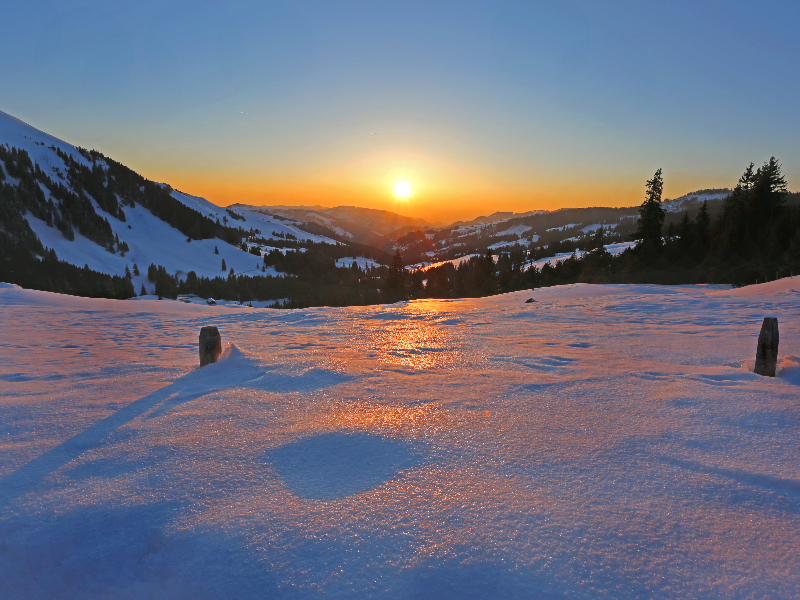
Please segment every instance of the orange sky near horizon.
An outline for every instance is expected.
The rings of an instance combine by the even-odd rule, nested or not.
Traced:
[[[468,220],[498,212],[521,212],[598,206],[623,207],[640,205],[644,195],[644,179],[640,182],[575,182],[559,185],[548,182],[526,188],[472,182],[447,185],[440,182],[416,182],[413,177],[405,177],[399,172],[371,184],[363,182],[352,184],[319,181],[297,182],[265,181],[255,176],[221,177],[217,174],[169,173],[156,173],[156,178],[183,192],[202,197],[222,207],[237,203],[263,206],[276,205],[299,206],[356,206],[390,211],[401,215],[423,219],[433,224],[447,224],[460,220]],[[679,186],[673,185],[667,188],[664,198],[675,197],[709,185],[687,182]],[[405,199],[397,198],[393,185],[400,180],[408,181],[413,189],[411,195]],[[719,182],[719,187],[726,187],[725,182]]]

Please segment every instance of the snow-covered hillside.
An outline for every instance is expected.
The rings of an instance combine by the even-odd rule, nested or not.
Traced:
[[[704,202],[724,200],[723,199],[730,195],[731,189],[715,189],[711,190],[701,190],[689,193],[674,199],[665,199],[662,204],[664,211],[672,213],[695,209]]]
[[[411,271],[420,270],[424,271],[447,264],[452,264],[457,267],[473,258],[482,255],[478,254],[471,254],[449,260],[432,263],[423,262],[407,266]],[[570,252],[565,252],[531,261],[524,266],[524,271],[534,267],[540,270],[546,263],[555,264],[563,261],[574,255]],[[603,246],[610,255],[615,256],[636,245],[636,242],[618,242],[620,243],[607,244]],[[587,251],[577,250],[573,253],[579,258],[585,255]],[[490,247],[490,249],[498,249],[502,250],[504,244],[496,244],[497,248]],[[499,255],[493,254],[496,263]]]
[[[466,223],[460,223],[431,232],[422,230],[409,232],[391,242],[391,248],[399,250],[411,263],[436,263],[487,251],[542,250],[551,249],[555,252],[590,245],[590,238],[602,224],[608,243],[621,243],[629,240],[635,229],[637,208],[610,208],[597,207],[586,209],[563,209],[555,211],[535,211],[520,214],[508,213],[498,213]],[[564,242],[571,244],[571,248],[564,248]]]
[[[353,263],[356,263],[359,268],[365,270],[365,271],[379,266],[379,264],[373,260],[363,257],[344,257],[336,260],[336,267],[351,267]]]
[[[147,279],[147,267],[151,264],[161,264],[171,273],[183,279],[188,271],[195,271],[198,276],[213,277],[227,275],[230,269],[239,274],[278,274],[272,267],[262,272],[263,261],[251,254],[217,239],[195,240],[190,242],[178,231],[154,216],[142,206],[126,210],[127,218],[125,224],[113,218],[109,219],[113,231],[128,244],[130,251],[123,257],[120,253],[112,254],[99,247],[95,243],[76,233],[74,242],[65,239],[59,230],[49,226],[29,213],[26,217],[31,227],[46,247],[53,248],[60,259],[79,266],[87,265],[92,269],[103,273],[124,275],[126,266],[132,271],[134,264],[138,266],[140,275],[131,277],[137,294],[143,284],[149,293],[153,293],[154,284]],[[220,268],[224,259],[226,263],[226,270]]]
[[[243,218],[233,221],[246,229],[254,228],[260,230],[260,236],[267,238],[272,237],[283,237],[287,234],[293,235],[297,240],[304,241],[331,243],[337,243],[333,240],[325,237],[308,233],[297,226],[297,222],[287,219],[279,219],[261,212],[245,209],[241,207],[237,207],[231,211]],[[216,205],[201,197],[193,196],[173,189],[172,196],[184,204],[213,219],[220,219],[227,218],[226,209]]]
[[[786,279],[746,288],[572,285],[478,299],[412,302],[381,306],[283,311],[202,306],[177,302],[94,300],[0,287],[0,445],[0,597],[10,600],[38,598],[291,598],[670,599],[800,598],[800,416],[800,279]],[[778,316],[781,336],[778,377],[769,379],[752,374],[756,340],[764,316]],[[217,324],[228,347],[219,363],[197,370],[198,328]]]
[[[547,263],[554,265],[571,257],[574,253],[558,253],[554,255],[538,259],[530,262],[524,266],[525,270],[532,268],[540,269]],[[633,241],[629,242],[621,242],[603,245],[605,249],[610,255],[615,256],[635,246],[636,242]],[[575,250],[574,255],[581,259],[587,251]]]
[[[95,212],[107,220],[114,234],[131,249],[126,253],[113,253],[76,231],[74,240],[67,239],[58,228],[27,212],[25,218],[44,246],[55,250],[58,258],[80,267],[87,265],[93,270],[112,275],[124,275],[126,267],[132,271],[135,263],[142,274],[132,279],[137,294],[143,284],[150,293],[155,285],[146,278],[146,269],[151,264],[161,265],[181,279],[190,271],[206,277],[225,276],[231,268],[236,273],[255,275],[278,274],[273,268],[262,269],[263,264],[258,257],[220,239],[187,240],[187,236],[139,204],[133,207],[124,206],[125,221],[107,212],[90,196]],[[25,150],[33,162],[51,179],[68,187],[67,166],[59,151],[71,157],[81,165],[91,168],[93,164],[77,148],[0,111],[0,145]],[[171,197],[214,221],[224,221],[248,231],[257,229],[259,238],[275,238],[336,244],[334,240],[304,232],[294,221],[274,218],[246,210],[235,211],[236,219],[223,208],[201,198],[172,190]],[[51,192],[41,185],[45,201],[51,200]],[[274,246],[259,244],[263,253],[269,252]],[[7,177],[10,183],[16,183],[12,177]],[[221,268],[224,259],[226,268]]]
[[[77,151],[76,147],[55,137],[43,132],[0,110],[0,144],[16,147],[26,151],[33,162],[39,164],[42,169],[52,176],[57,177],[65,181],[63,175],[65,166],[63,160],[50,148],[54,146],[63,152],[72,156],[76,161],[85,166],[90,166],[90,162],[81,154]]]

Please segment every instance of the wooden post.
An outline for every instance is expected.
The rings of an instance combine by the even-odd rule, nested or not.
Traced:
[[[206,326],[201,328],[199,339],[199,344],[200,366],[202,367],[208,364],[216,362],[222,351],[221,340],[220,334],[216,326]]]
[[[758,341],[754,373],[764,376],[774,377],[776,373],[779,340],[778,319],[773,317],[766,317],[763,322]]]

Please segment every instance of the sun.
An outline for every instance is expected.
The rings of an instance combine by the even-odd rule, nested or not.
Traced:
[[[411,192],[411,187],[409,183],[405,181],[398,181],[394,187],[395,194],[400,198],[405,198],[409,196]]]

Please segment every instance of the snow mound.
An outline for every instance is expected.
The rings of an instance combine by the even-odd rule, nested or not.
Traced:
[[[222,390],[235,389],[247,389],[278,393],[302,393],[333,386],[350,380],[352,378],[332,370],[316,368],[282,370],[280,364],[268,364],[259,360],[258,356],[247,352],[229,342],[216,362],[201,368],[197,367],[171,384],[170,397],[161,412],[178,404]]]
[[[781,378],[795,385],[800,386],[800,357],[796,356],[785,356],[780,362],[777,374],[777,377]]]
[[[793,277],[788,277],[759,284],[750,285],[724,291],[724,295],[731,296],[751,296],[772,295],[779,294],[783,295],[787,294],[797,296],[800,300],[800,275]]]

